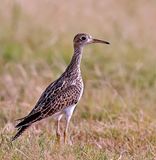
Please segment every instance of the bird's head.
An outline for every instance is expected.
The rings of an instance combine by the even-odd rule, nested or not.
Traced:
[[[74,38],[73,42],[75,47],[76,45],[77,47],[80,46],[80,47],[85,45],[94,43],[98,43],[111,44],[109,42],[97,39],[91,38],[93,37],[85,33],[78,33]]]

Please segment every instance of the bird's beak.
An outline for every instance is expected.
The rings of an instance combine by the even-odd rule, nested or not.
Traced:
[[[98,43],[111,44],[109,42],[97,39],[92,39],[90,43]]]

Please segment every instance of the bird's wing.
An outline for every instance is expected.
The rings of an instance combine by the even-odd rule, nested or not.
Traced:
[[[28,114],[30,115],[34,113],[39,109],[37,108],[42,108],[47,102],[47,100],[48,102],[50,98],[51,100],[53,96],[54,97],[60,92],[61,92],[64,87],[65,83],[65,81],[60,79],[59,79],[55,81],[50,84],[45,90],[42,94],[38,101],[37,102],[35,106],[31,112]]]
[[[44,91],[41,95],[35,106],[32,110],[27,116],[17,119],[15,120],[17,121],[21,121],[31,115],[35,113],[37,112],[35,111],[39,110],[37,109],[45,105],[44,103],[47,99],[48,101],[48,97],[52,97],[55,92],[60,91],[60,89],[63,85],[64,84],[63,81],[62,81],[58,79],[58,80],[55,81],[50,84]]]
[[[74,85],[73,85],[66,88],[60,92],[59,91],[57,95],[50,97],[44,97],[44,99],[42,99],[42,107],[36,107],[36,109],[23,119],[20,123],[16,125],[17,128],[28,125],[30,125],[35,122],[42,119],[52,115],[60,111],[69,106],[73,105],[77,103],[79,99],[81,90],[77,87]]]
[[[46,98],[54,96],[59,92],[61,91],[64,86],[65,82],[63,80],[59,79],[55,81],[50,84],[45,90],[42,94],[37,103],[36,104],[34,109],[43,105],[43,100],[44,102]]]

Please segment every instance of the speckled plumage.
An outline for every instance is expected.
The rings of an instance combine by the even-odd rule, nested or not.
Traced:
[[[80,66],[82,55],[83,46],[90,43],[97,43],[93,41],[95,40],[98,43],[107,43],[108,45],[108,42],[94,39],[89,35],[88,34],[80,33],[75,36],[73,41],[74,43],[74,53],[70,63],[63,74],[56,80],[49,85],[42,94],[35,106],[32,110],[26,117],[19,119],[20,121],[16,126],[17,129],[18,127],[18,133],[17,131],[16,135],[11,139],[14,140],[20,136],[25,130],[35,122],[36,122],[50,116],[55,116],[58,124],[57,131],[57,136],[60,137],[59,124],[59,122],[63,115],[65,115],[66,119],[67,123],[66,121],[65,138],[67,131],[69,122],[76,105],[79,101],[82,95],[84,86],[83,85],[82,77],[81,75]]]

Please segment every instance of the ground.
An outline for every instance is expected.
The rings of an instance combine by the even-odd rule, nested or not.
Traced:
[[[117,4],[115,0],[107,1],[81,0],[76,2],[71,0],[66,3],[62,0],[57,2],[53,1],[33,1],[19,0],[15,1],[7,0],[0,7],[0,96],[0,159],[5,160],[52,160],[115,160],[154,160],[156,156],[156,69],[155,38],[154,33],[156,25],[155,22],[156,13],[155,9],[156,5],[155,1],[137,0],[132,3],[127,0],[120,0]],[[15,120],[24,116],[33,108],[41,93],[51,81],[54,81],[64,70],[69,63],[73,51],[72,44],[72,39],[77,32],[86,32],[97,38],[109,41],[111,45],[103,45],[99,44],[87,46],[84,51],[81,68],[85,86],[84,93],[81,100],[76,109],[71,120],[69,132],[69,144],[64,145],[63,142],[60,146],[56,144],[55,127],[53,119],[49,118],[38,123],[30,128],[18,139],[11,144],[10,139],[16,132],[14,128],[16,122]],[[64,121],[61,121],[61,127],[63,132]]]

